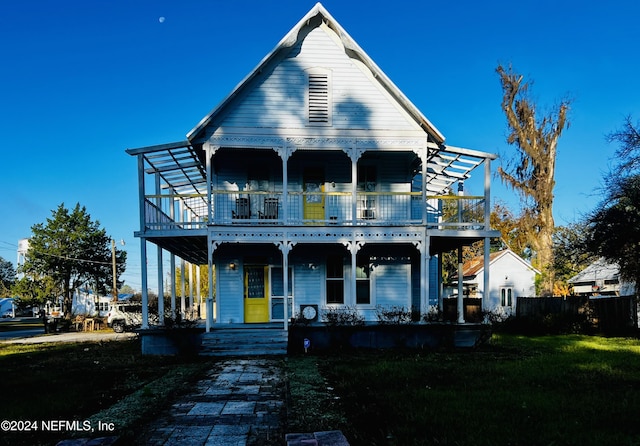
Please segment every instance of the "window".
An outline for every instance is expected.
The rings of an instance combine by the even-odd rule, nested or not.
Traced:
[[[505,306],[509,307],[513,306],[513,298],[512,294],[513,294],[512,288],[501,288],[500,291],[501,302],[501,306]]]
[[[331,256],[327,258],[326,273],[326,300],[327,304],[344,304],[344,277],[343,258],[340,256]]]
[[[330,76],[329,71],[317,69],[308,74],[308,124],[313,125],[327,126],[331,124],[331,113]]]
[[[356,304],[361,305],[371,305],[371,290],[370,283],[371,265],[368,257],[358,258],[356,266]]]
[[[377,186],[377,174],[376,167],[371,165],[359,165],[357,173],[357,190],[361,192],[359,202],[359,218],[364,219],[375,219],[376,198],[375,193]]]
[[[359,191],[369,192],[373,192],[376,190],[377,176],[376,167],[371,165],[359,165],[357,174],[358,188]]]

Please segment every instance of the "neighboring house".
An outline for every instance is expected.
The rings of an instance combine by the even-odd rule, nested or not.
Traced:
[[[163,257],[168,253],[172,266],[177,261],[209,266],[210,303],[215,293],[215,320],[219,323],[256,323],[280,321],[286,328],[289,318],[299,314],[315,321],[326,308],[355,310],[371,321],[376,321],[376,306],[394,306],[419,309],[423,314],[438,304],[440,283],[439,253],[465,246],[500,235],[489,227],[491,163],[495,155],[445,144],[444,137],[389,79],[327,11],[318,3],[231,93],[187,135],[186,141],[126,150],[138,160],[140,228],[135,235],[141,239],[143,303],[147,301],[147,242],[158,246],[158,294],[163,294]],[[480,196],[454,195],[477,169]],[[413,69],[408,59],[406,69]]]
[[[535,297],[535,278],[539,271],[533,267],[510,249],[490,253],[489,267],[490,271],[489,290],[489,298],[484,303],[483,308],[488,311],[510,314],[515,310],[517,297]],[[485,287],[484,272],[484,256],[478,256],[464,263],[463,268],[463,293],[465,297],[476,298],[484,296]],[[457,293],[457,288],[453,288],[450,292]],[[457,285],[459,281],[452,282]]]
[[[97,299],[92,290],[84,289],[76,289],[73,296],[72,307],[72,314],[77,315],[87,315],[103,317],[107,316],[110,304],[113,300],[111,295],[102,296],[98,296]],[[132,294],[118,293],[118,300],[126,300],[132,297]]]
[[[619,265],[608,262],[605,258],[600,258],[592,263],[582,271],[570,279],[569,282],[573,287],[573,294],[585,296],[628,296],[635,294],[635,286],[631,283],[621,281],[619,274]]]

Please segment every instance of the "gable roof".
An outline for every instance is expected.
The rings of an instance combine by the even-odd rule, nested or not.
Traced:
[[[261,73],[264,68],[281,53],[289,50],[305,37],[304,28],[309,26],[316,27],[323,23],[333,30],[339,37],[348,55],[364,64],[378,81],[410,115],[420,127],[424,129],[432,138],[435,143],[440,144],[444,143],[444,137],[440,132],[397,87],[351,37],[324,7],[321,3],[317,3],[281,40],[271,52],[265,56],[255,68],[237,85],[227,97],[198,123],[187,135],[188,140],[198,144],[208,124],[226,107],[250,84],[251,80]]]
[[[568,280],[569,283],[592,282],[604,280],[612,280],[619,279],[619,267],[617,264],[608,262],[605,258],[599,258],[579,273]]]
[[[370,70],[373,77],[386,92],[425,133],[425,138],[429,147],[427,163],[427,192],[433,195],[446,194],[448,189],[456,182],[469,178],[472,171],[486,160],[497,159],[496,155],[480,151],[444,145],[444,137],[395,85],[349,35],[321,4],[317,3],[285,36],[278,44],[233,90],[225,99],[199,122],[187,135],[188,140],[139,148],[126,149],[130,155],[141,157],[143,163],[147,166],[146,173],[159,173],[167,187],[184,195],[204,196],[206,192],[205,153],[202,147],[207,137],[208,126],[250,88],[252,83],[269,64],[276,62],[290,50],[304,39],[310,30],[325,25],[335,32],[343,46],[348,57],[356,59]],[[202,199],[194,198],[185,201],[185,205],[192,209],[202,208]]]
[[[477,256],[463,264],[463,277],[476,277],[484,271],[484,256]],[[527,268],[533,271],[537,274],[540,272],[510,249],[506,249],[504,250],[491,253],[489,263],[490,266],[496,263],[501,258],[509,256],[513,258]]]

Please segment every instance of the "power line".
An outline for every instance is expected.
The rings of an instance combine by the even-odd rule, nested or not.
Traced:
[[[82,262],[86,263],[90,263],[106,265],[112,265],[112,261],[105,262],[101,261],[84,259],[76,258],[65,256],[53,254],[45,252],[39,251],[34,250],[34,252],[39,253],[37,254],[45,255],[62,259],[67,260]]]

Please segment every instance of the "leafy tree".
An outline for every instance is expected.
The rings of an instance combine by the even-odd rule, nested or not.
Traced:
[[[510,249],[523,258],[528,259],[531,253],[529,243],[527,239],[527,235],[522,226],[521,218],[516,216],[504,203],[495,202],[490,215],[490,220],[491,228],[500,231],[501,235],[500,244]]]
[[[112,281],[111,239],[97,222],[92,221],[85,208],[77,204],[71,212],[61,204],[47,221],[33,226],[25,263],[23,267],[24,273],[36,282],[44,277],[49,277],[58,289],[62,290],[63,302],[63,310],[66,318],[71,316],[73,289],[83,284],[88,283],[95,287],[97,292],[104,292]],[[124,272],[126,264],[126,252],[116,250],[117,275],[119,276]]]
[[[491,227],[501,232],[501,237],[490,241],[490,251],[495,252],[507,248],[509,248],[521,256],[526,257],[526,246],[523,241],[521,231],[519,228],[519,221],[508,208],[507,206],[501,203],[495,203],[490,214],[490,221]],[[457,251],[442,253],[443,271],[443,283],[449,283],[452,277],[457,276],[458,260]],[[473,258],[484,255],[484,241],[478,241],[469,246],[463,246],[462,259],[465,263]]]
[[[606,139],[610,142],[618,142],[620,145],[615,154],[615,158],[620,161],[616,169],[616,177],[619,177],[620,174],[625,175],[629,174],[640,169],[640,121],[634,126],[631,116],[627,116],[624,121],[622,128],[608,135]]]
[[[26,306],[42,306],[53,296],[58,296],[62,295],[62,289],[56,286],[52,278],[47,276],[37,277],[25,276],[16,281],[11,290],[13,295],[18,297],[20,304]]]
[[[619,265],[621,278],[639,285],[640,281],[640,122],[634,125],[631,116],[626,116],[622,128],[606,136],[609,142],[618,142],[619,146],[615,153],[616,165],[613,172],[604,178],[608,187],[604,192],[604,199],[596,209],[588,216],[588,247],[593,254],[604,257],[608,260]]]
[[[0,257],[0,297],[6,297],[10,296],[10,288],[14,283],[16,279],[16,274],[14,269],[12,263]]]
[[[185,284],[185,288],[187,295],[190,282],[190,277],[189,267],[191,268],[193,276],[193,284],[191,285],[194,293],[196,288],[196,269],[200,269],[200,286],[201,294],[205,299],[209,294],[208,265],[196,265],[188,264],[185,270],[185,276],[184,280]],[[182,278],[181,267],[176,267],[176,295],[180,295],[182,287]],[[165,287],[165,293],[169,293],[170,289]],[[214,285],[215,290],[215,273],[213,277]]]
[[[619,265],[620,269],[620,275],[623,279],[637,284],[640,283],[640,173],[629,176],[621,176],[612,182],[604,200],[588,218],[588,233],[587,246],[592,253]]]
[[[594,254],[589,251],[587,244],[587,239],[588,227],[586,223],[582,222],[556,227],[553,238],[554,244],[554,261],[553,266],[556,282],[554,285],[557,289],[564,289],[563,286],[567,285],[569,279],[588,266],[591,262],[595,260]],[[555,290],[553,295],[558,295]]]
[[[537,113],[535,104],[529,95],[529,82],[523,82],[523,76],[514,72],[511,67],[505,68],[500,64],[496,70],[499,75],[503,92],[501,107],[507,119],[508,134],[507,142],[516,147],[518,153],[503,167],[499,167],[498,172],[503,182],[519,193],[523,205],[522,224],[521,228],[526,231],[528,240],[535,253],[535,263],[543,273],[542,292],[551,293],[553,286],[553,240],[554,223],[553,214],[553,191],[555,184],[555,163],[558,140],[563,130],[568,124],[567,117],[570,101],[564,100],[550,113],[540,118]]]

